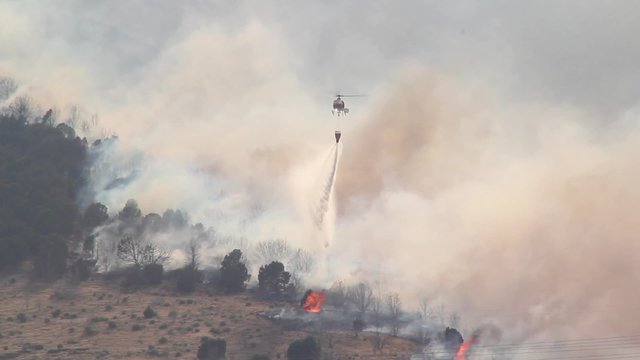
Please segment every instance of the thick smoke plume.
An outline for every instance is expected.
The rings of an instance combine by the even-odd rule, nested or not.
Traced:
[[[633,270],[638,262],[640,244],[634,240],[639,227],[635,220],[640,192],[634,181],[640,174],[640,167],[635,160],[640,134],[637,123],[627,118],[610,120],[609,124],[598,127],[588,126],[580,109],[544,104],[504,105],[478,91],[463,87],[445,76],[419,71],[402,80],[373,109],[369,118],[356,132],[358,137],[344,152],[341,175],[336,186],[341,206],[336,242],[356,259],[358,253],[366,253],[367,261],[359,269],[375,277],[381,264],[385,270],[381,280],[404,289],[418,289],[435,297],[457,310],[467,326],[482,320],[495,321],[508,328],[511,336],[519,337],[627,334],[638,330],[636,322],[626,316],[640,298],[637,287],[638,273]]]

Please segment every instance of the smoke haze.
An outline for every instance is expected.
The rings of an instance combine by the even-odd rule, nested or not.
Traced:
[[[273,4],[249,1],[234,2],[198,1],[185,5],[171,1],[129,2],[127,6],[68,0],[45,5],[37,1],[0,1],[0,73],[15,78],[40,105],[58,108],[63,119],[75,104],[100,118],[91,135],[116,133],[121,140],[100,157],[102,167],[92,172],[92,193],[114,213],[133,197],[145,213],[178,207],[222,234],[244,237],[251,243],[281,237],[295,246],[318,252],[329,235],[332,244],[322,255],[328,272],[319,276],[326,285],[337,279],[378,281],[389,291],[400,291],[408,308],[422,295],[459,313],[465,328],[493,321],[515,340],[622,335],[639,332],[635,316],[640,298],[640,243],[636,238],[639,229],[640,197],[636,179],[640,176],[638,110],[640,3],[584,1],[515,3],[502,1],[444,3],[409,1],[401,3],[369,1]],[[335,227],[318,236],[310,208],[316,204],[322,164],[334,141],[333,130],[341,125],[343,147],[335,189]],[[368,93],[369,98],[347,101],[352,113],[338,125],[329,108],[334,91]],[[109,187],[115,176],[127,179],[119,186]]]

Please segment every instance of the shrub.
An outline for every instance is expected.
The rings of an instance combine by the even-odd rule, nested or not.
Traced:
[[[150,285],[157,285],[161,283],[164,270],[163,265],[155,263],[153,263],[144,266],[142,270],[145,282]]]
[[[184,293],[189,293],[195,291],[197,284],[201,282],[202,278],[201,272],[195,269],[190,266],[187,266],[179,270],[177,277],[176,287],[179,292]]]
[[[295,341],[290,344],[287,351],[287,359],[292,360],[321,360],[321,350],[320,346],[314,337],[309,336],[304,339]]]
[[[146,306],[148,307],[143,311],[144,318],[149,319],[154,317],[158,315],[157,314],[150,306]]]
[[[144,285],[144,278],[141,269],[135,265],[128,268],[124,271],[124,276],[125,278],[123,284],[126,287],[138,287]]]
[[[219,360],[224,359],[226,352],[226,341],[222,339],[211,339],[207,337],[202,337],[200,346],[197,353],[197,358],[201,360]]]
[[[43,350],[44,348],[44,346],[40,344],[36,344],[28,343],[29,342],[22,344],[22,349],[23,351],[38,350]]]
[[[158,344],[164,344],[168,343],[168,339],[165,337],[161,337],[158,342],[160,343]]]
[[[249,359],[252,360],[270,360],[270,358],[266,355],[254,355]]]
[[[365,324],[363,320],[359,317],[357,317],[353,322],[353,329],[355,333],[355,337],[358,337],[358,333],[362,331],[365,327]]]
[[[93,325],[86,325],[84,329],[84,335],[88,337],[98,334],[98,332]]]
[[[455,352],[460,346],[464,341],[464,340],[460,332],[456,328],[447,327],[444,332],[440,335],[443,341],[445,348],[450,351]]]
[[[26,322],[28,318],[27,317],[24,313],[19,313],[16,317],[16,318],[20,323],[24,323]]]
[[[63,318],[66,319],[75,319],[77,318],[77,314],[73,313],[65,313],[64,315],[63,313]]]

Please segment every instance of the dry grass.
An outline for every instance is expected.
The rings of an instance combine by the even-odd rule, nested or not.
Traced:
[[[125,293],[117,284],[95,279],[75,285],[63,279],[51,284],[34,284],[19,276],[0,276],[0,359],[122,359],[174,358],[195,359],[201,336],[226,339],[228,359],[247,359],[256,354],[266,354],[272,359],[284,359],[289,342],[309,335],[300,331],[284,331],[274,323],[259,316],[260,312],[268,310],[273,304],[250,299],[245,295],[224,296],[210,295],[201,290],[192,295],[184,296],[163,287]],[[397,338],[386,338],[386,344],[382,352],[373,353],[372,334],[361,334],[357,340],[351,332],[325,332],[314,335],[321,341],[323,353],[334,359],[393,359],[408,355],[412,349],[412,342]],[[157,313],[156,317],[145,319],[142,312],[150,305]]]

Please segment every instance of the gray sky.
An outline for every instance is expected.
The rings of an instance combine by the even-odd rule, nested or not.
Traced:
[[[633,68],[640,58],[637,35],[640,29],[640,5],[634,1],[458,1],[454,3],[438,1],[330,1],[310,2],[288,1],[195,1],[180,5],[172,1],[155,1],[152,7],[144,1],[116,2],[61,1],[53,3],[5,0],[0,3],[4,15],[3,48],[0,63],[10,68],[18,63],[31,69],[48,68],[52,61],[59,66],[73,64],[86,66],[97,81],[98,91],[115,90],[120,84],[139,81],[147,67],[165,50],[184,36],[208,24],[228,33],[238,32],[252,22],[263,24],[282,44],[283,55],[281,59],[304,83],[303,89],[322,102],[321,97],[336,90],[362,92],[376,91],[397,69],[407,63],[415,63],[477,79],[500,89],[504,96],[520,101],[530,98],[554,102],[569,102],[597,110],[617,111],[636,104],[639,76]]]

